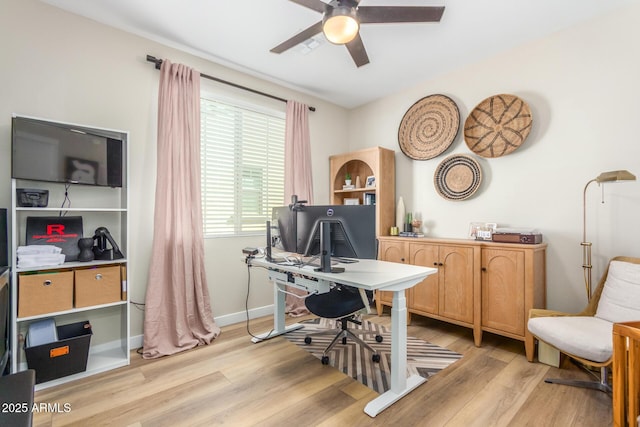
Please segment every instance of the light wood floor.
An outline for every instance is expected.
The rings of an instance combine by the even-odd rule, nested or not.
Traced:
[[[482,347],[474,348],[471,330],[415,316],[408,334],[461,353],[465,356],[375,418],[371,418],[363,412],[364,405],[378,394],[321,362],[281,336],[259,344],[251,344],[245,323],[224,327],[221,336],[211,345],[154,361],[144,360],[133,351],[131,366],[35,393],[37,402],[71,406],[68,413],[36,413],[33,426],[67,425],[90,426],[207,426],[214,425],[241,426],[367,426],[371,425],[418,426],[607,426],[612,424],[611,397],[602,392],[543,383],[545,376],[570,377],[587,379],[588,375],[567,362],[561,370],[537,363],[527,363],[522,342],[485,333]],[[271,329],[272,317],[251,320],[250,329],[253,334]],[[390,326],[390,316],[368,317],[371,321]],[[301,319],[289,319],[289,324]]]

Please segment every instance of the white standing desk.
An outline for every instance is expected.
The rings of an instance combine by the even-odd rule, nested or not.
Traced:
[[[328,292],[330,283],[334,282],[366,290],[381,290],[393,292],[393,304],[391,314],[391,385],[390,389],[367,404],[364,411],[372,418],[423,383],[425,379],[418,375],[412,375],[407,378],[407,315],[405,291],[423,280],[426,276],[436,273],[438,269],[376,260],[360,260],[356,263],[337,265],[346,269],[343,273],[327,273],[315,271],[313,267],[308,266],[304,267],[271,263],[262,258],[252,258],[247,261],[251,266],[262,267],[269,270],[269,277],[275,282],[274,293],[274,328],[272,332],[256,336],[252,341],[257,342],[303,327],[299,324],[285,326],[285,298],[284,287],[288,285],[311,291]]]

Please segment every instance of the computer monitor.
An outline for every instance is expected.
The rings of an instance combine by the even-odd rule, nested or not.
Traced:
[[[305,206],[297,212],[297,252],[307,256],[320,255],[321,231],[321,222],[329,223],[330,233],[330,248],[328,249],[330,256],[337,257],[367,259],[375,259],[377,255],[377,244],[375,228],[375,205],[320,205],[316,206]]]
[[[266,223],[269,228],[266,254],[269,255],[271,245],[287,252],[296,253],[306,256],[315,256],[322,255],[322,242],[328,248],[321,258],[321,266],[324,271],[328,271],[330,263],[330,257],[341,258],[375,259],[377,255],[377,242],[375,230],[375,206],[369,205],[296,205],[295,207],[289,206],[277,207],[273,209],[271,222]],[[324,223],[326,235],[322,233]]]
[[[271,224],[271,239],[270,244],[283,251],[294,253],[299,253],[297,246],[297,210],[292,209],[287,206],[273,208]]]

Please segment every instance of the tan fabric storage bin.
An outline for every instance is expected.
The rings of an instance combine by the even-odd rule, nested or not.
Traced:
[[[18,276],[18,317],[25,317],[61,311],[68,310],[73,308],[73,281],[74,277],[72,271],[47,271],[49,272],[21,273]]]
[[[74,271],[75,275],[75,308],[84,307],[110,303],[120,301],[121,297],[120,265],[99,267],[84,269],[78,269]]]

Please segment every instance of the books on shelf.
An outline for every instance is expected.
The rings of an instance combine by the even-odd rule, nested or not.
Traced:
[[[376,203],[376,194],[374,193],[365,193],[363,197],[363,204],[366,205],[375,205]]]
[[[399,232],[399,236],[402,237],[414,237],[416,238],[421,237],[425,237],[423,233],[415,232],[409,232],[401,231],[403,232]]]
[[[351,184],[349,185],[343,185],[342,189],[345,190],[352,190],[356,188],[355,185]]]

